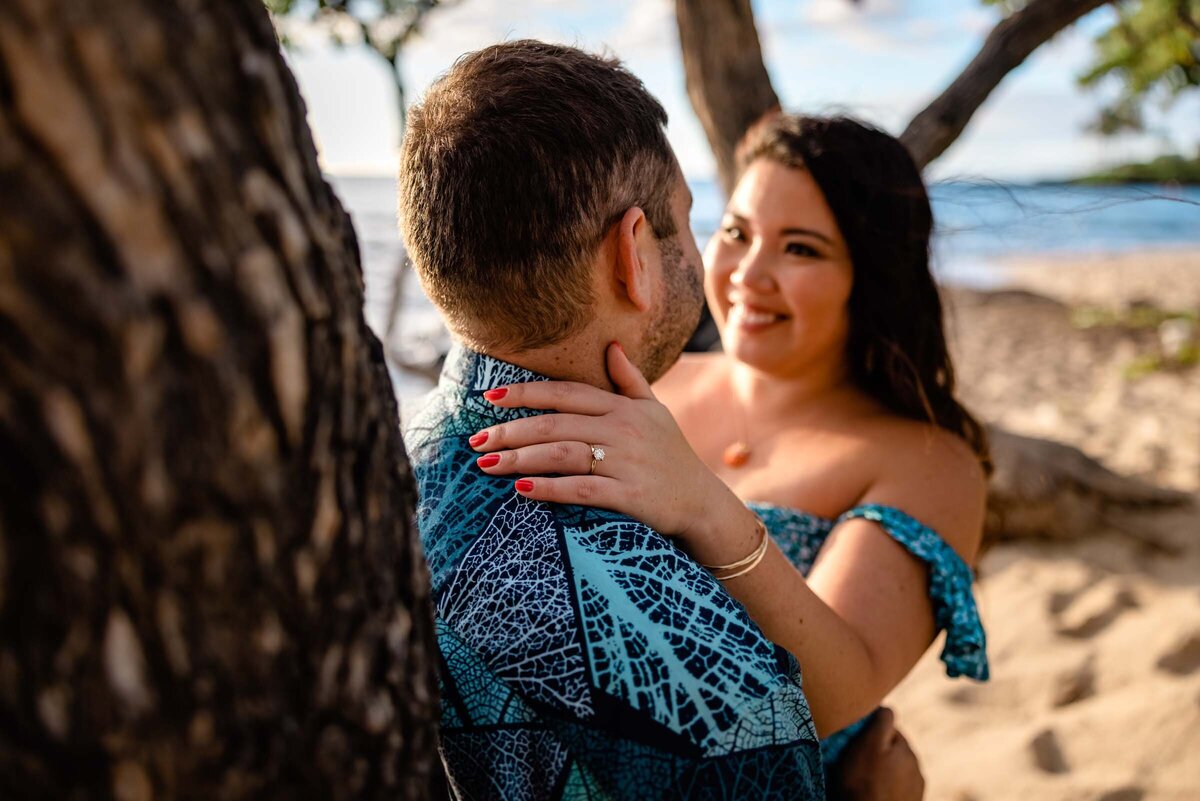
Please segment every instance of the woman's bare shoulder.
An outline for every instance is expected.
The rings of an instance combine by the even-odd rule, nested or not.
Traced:
[[[871,439],[871,449],[877,458],[875,475],[862,502],[880,503],[896,507],[931,527],[968,562],[974,561],[981,539],[986,507],[987,476],[978,456],[963,438],[939,426],[889,415],[872,423],[863,433]]]

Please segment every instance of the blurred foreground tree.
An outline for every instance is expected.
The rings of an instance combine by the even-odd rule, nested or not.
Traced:
[[[412,521],[414,490],[398,429],[397,411],[378,343],[363,321],[360,257],[349,219],[319,172],[304,109],[261,0],[12,0],[0,17],[0,799],[425,799],[445,792],[434,747],[436,711],[435,648],[428,580]]]
[[[438,8],[454,4],[458,0],[264,0],[285,45],[291,44],[288,22],[300,20],[304,24],[317,27],[338,45],[364,44],[388,64],[396,94],[399,136],[402,141],[407,120],[407,97],[401,59],[404,47],[419,34],[428,14]],[[399,319],[404,300],[407,256],[402,253],[392,275],[388,310],[383,337],[386,355],[395,366],[428,375],[428,366],[412,362],[399,340]]]
[[[1179,503],[1187,496],[1116,475],[1075,449],[1058,443],[1015,435],[991,426],[996,472],[991,483],[986,534],[991,539],[1028,536],[1072,537],[1086,535],[1104,523],[1110,508]],[[674,0],[688,94],[713,151],[721,185],[727,195],[737,181],[733,148],[750,123],[780,106],[762,56],[750,0]],[[1008,74],[1052,36],[1109,0],[1012,0],[1002,3],[1008,13],[987,36],[978,54],[955,80],[910,122],[901,139],[923,169],[958,138],[975,112]],[[710,316],[692,341],[716,344],[718,340]]]

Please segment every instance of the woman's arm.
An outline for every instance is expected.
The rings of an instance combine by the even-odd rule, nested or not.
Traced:
[[[806,580],[773,542],[762,564],[748,574],[725,582],[728,590],[743,603],[768,637],[791,651],[799,659],[818,730],[823,737],[866,715],[907,675],[936,635],[927,567],[872,521],[856,518],[837,525]],[[952,476],[940,462],[948,455],[929,454],[923,466],[910,463],[907,477],[898,467],[869,489],[862,502],[900,506],[933,525],[953,545],[977,542],[983,519],[983,476],[974,481],[970,468]],[[923,481],[919,471],[924,471],[937,481]],[[972,554],[959,550],[960,557]]]
[[[497,405],[563,409],[569,413],[534,417],[486,429],[486,440],[478,444],[481,467],[491,474],[524,474],[519,492],[535,499],[608,508],[629,514],[680,540],[698,563],[711,565],[731,563],[752,552],[759,541],[756,516],[694,455],[673,420],[623,354],[610,350],[609,371],[626,398],[582,385],[551,383],[513,385]],[[807,580],[771,541],[763,561],[754,570],[725,582],[729,592],[742,602],[767,636],[798,656],[818,732],[826,736],[870,712],[914,665],[934,637],[934,624],[925,566],[872,522],[852,519],[836,527]],[[977,464],[948,443],[949,435],[904,442],[904,431],[896,442],[881,442],[891,466],[861,500],[900,506],[937,529],[969,561],[976,546],[983,516],[983,480]],[[590,476],[593,443],[603,446],[607,457]]]

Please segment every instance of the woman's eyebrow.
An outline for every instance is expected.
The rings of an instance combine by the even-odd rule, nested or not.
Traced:
[[[803,228],[786,228],[780,232],[785,235],[803,235],[812,237],[820,240],[828,244],[832,245],[832,239],[824,234],[814,230]]]
[[[832,246],[833,242],[831,238],[825,234],[814,230],[800,227],[793,227],[784,229],[780,233],[783,235],[800,235],[809,236],[820,240]],[[747,218],[735,212],[730,211],[726,211],[723,218],[728,218],[740,224],[745,224],[749,222]]]

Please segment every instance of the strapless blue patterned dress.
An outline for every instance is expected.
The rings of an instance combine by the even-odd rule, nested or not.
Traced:
[[[985,634],[972,591],[974,573],[962,558],[932,529],[896,508],[875,504],[855,507],[835,519],[821,517],[796,509],[760,502],[749,502],[748,506],[762,519],[772,537],[789,560],[807,575],[830,534],[839,523],[858,518],[871,520],[928,567],[929,576],[928,591],[933,607],[937,632],[946,631],[945,642],[940,656],[950,677],[963,676],[985,682],[989,676]],[[869,720],[870,715],[821,741],[822,760],[828,770]]]

